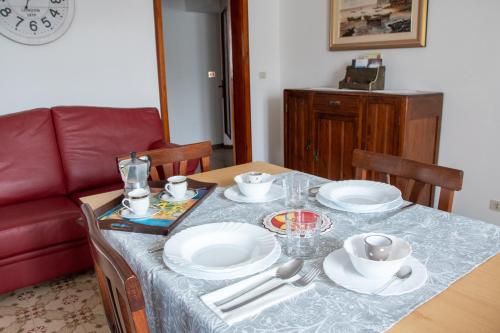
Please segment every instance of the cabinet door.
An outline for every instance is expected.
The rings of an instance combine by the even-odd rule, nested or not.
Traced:
[[[337,111],[328,112],[315,110],[314,115],[314,151],[314,174],[326,178],[334,180],[354,179],[354,170],[352,166],[352,154],[354,149],[360,147],[361,141],[361,118],[359,112],[343,112]]]
[[[310,115],[311,111],[310,94],[305,92],[295,92],[286,91],[285,96],[285,167],[296,170],[311,173],[312,171],[312,143],[311,132]]]
[[[375,152],[393,155],[400,155],[400,127],[401,121],[400,119],[401,99],[397,97],[380,97],[368,97],[366,101],[365,132],[364,149]]]

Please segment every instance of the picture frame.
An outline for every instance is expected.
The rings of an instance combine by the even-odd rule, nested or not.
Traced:
[[[428,0],[331,0],[330,17],[330,51],[394,48],[426,47]]]

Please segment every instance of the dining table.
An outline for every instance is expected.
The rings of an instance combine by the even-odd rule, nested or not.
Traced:
[[[145,294],[148,319],[152,331],[229,332],[237,331],[270,332],[357,332],[385,331],[390,332],[500,332],[500,227],[472,219],[422,206],[418,205],[390,218],[391,227],[404,233],[405,227],[414,232],[414,255],[427,266],[429,278],[426,285],[412,294],[422,293],[422,297],[410,296],[406,298],[398,296],[385,297],[373,303],[369,296],[356,294],[336,285],[323,274],[316,280],[316,293],[308,293],[307,302],[291,301],[284,305],[279,304],[263,313],[230,327],[206,307],[200,299],[202,295],[228,285],[234,282],[205,281],[187,278],[168,269],[162,261],[161,253],[149,253],[146,249],[165,241],[166,237],[156,235],[136,234],[119,231],[103,230],[104,236],[127,261],[138,276]],[[279,204],[258,206],[231,202],[223,197],[223,188],[234,185],[234,176],[251,171],[280,175],[295,171],[265,162],[253,162],[188,176],[194,180],[218,184],[218,190],[179,225],[179,229],[190,226],[191,220],[197,224],[216,222],[222,219],[230,219],[233,212],[244,211],[239,217],[245,216],[255,224],[260,224],[259,219]],[[374,228],[384,228],[383,220],[371,225],[360,217],[340,212],[330,211],[325,207],[321,207],[329,213],[334,225],[331,231],[331,243],[322,258],[333,249],[342,247],[343,235],[349,234],[349,228],[370,231]],[[124,193],[120,190],[85,197],[80,199],[96,210]],[[396,314],[378,312],[375,308],[366,309],[367,305],[379,304],[382,308],[386,303],[392,305],[387,309],[397,309]],[[418,240],[433,241],[432,250],[418,245]],[[314,184],[321,185],[329,180],[310,175]],[[437,229],[426,232],[416,223],[424,223]],[[449,247],[459,243],[462,254]],[[436,231],[442,223],[442,232]],[[447,239],[455,239],[448,244]],[[275,316],[269,314],[275,310]]]

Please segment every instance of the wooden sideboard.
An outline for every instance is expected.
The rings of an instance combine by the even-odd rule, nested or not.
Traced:
[[[410,159],[430,163],[437,163],[442,111],[443,94],[432,92],[401,93],[397,92],[372,92],[330,89],[320,90],[303,89],[305,90],[284,90],[285,167],[335,180],[353,179],[352,154],[355,148],[399,156]],[[420,198],[419,203],[428,205],[433,201],[432,190],[429,186]],[[403,187],[405,182],[401,181],[397,185]],[[371,178],[376,179],[378,175],[372,174]]]

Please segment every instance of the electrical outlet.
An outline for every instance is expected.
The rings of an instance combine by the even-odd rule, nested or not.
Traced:
[[[498,200],[491,200],[490,203],[490,209],[494,211],[500,212],[500,201]]]
[[[208,73],[208,77],[211,78],[215,78],[216,76],[216,72],[214,71],[209,71]]]

